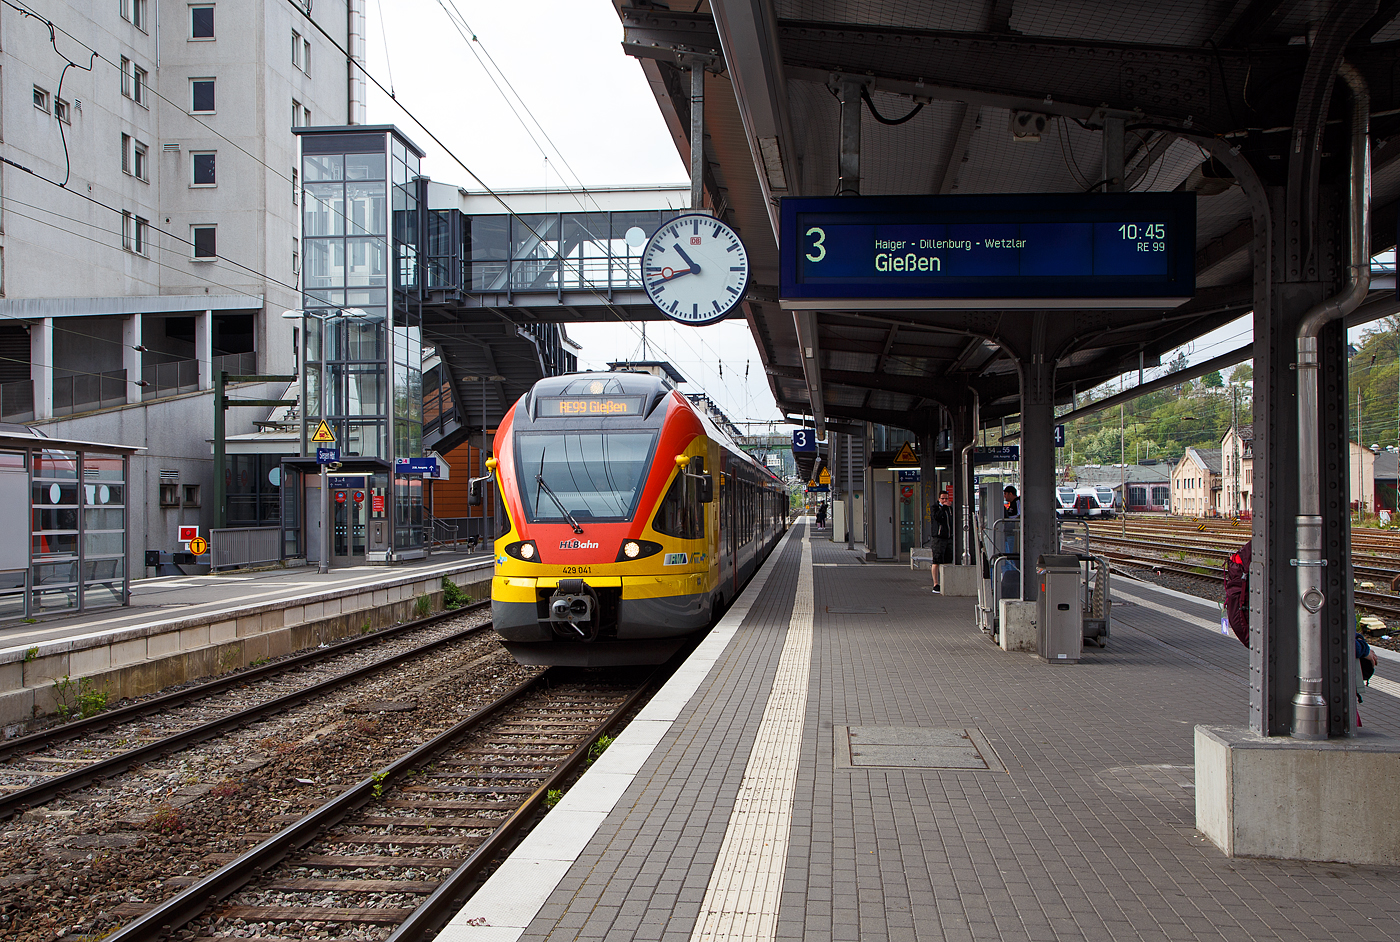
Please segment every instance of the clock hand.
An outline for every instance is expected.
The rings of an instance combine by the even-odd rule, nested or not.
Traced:
[[[670,275],[663,274],[659,279],[651,283],[650,287],[655,287],[682,275],[692,273],[690,272],[699,270],[691,268],[681,270],[661,269],[662,272],[671,271]]]
[[[685,260],[690,267],[689,272],[699,274],[701,269],[685,252],[681,247],[679,243],[675,243],[672,247],[678,255]]]

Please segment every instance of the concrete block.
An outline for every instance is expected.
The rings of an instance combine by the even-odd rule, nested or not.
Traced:
[[[291,633],[289,630],[283,629],[274,632],[270,632],[263,636],[267,639],[267,657],[279,657],[293,652]]]
[[[24,681],[24,665],[22,661],[13,661],[0,665],[0,691],[7,691],[22,688]]]
[[[113,667],[117,667],[142,662],[148,657],[149,642],[161,636],[154,636],[150,638],[141,638],[113,643],[111,647],[111,662]]]
[[[44,685],[69,674],[69,652],[58,654],[43,656],[24,664],[24,687],[34,687]]]
[[[215,623],[209,626],[209,640],[211,644],[221,644],[237,639],[237,622],[232,620]]]
[[[70,652],[69,659],[69,675],[75,679],[95,674],[110,669],[111,665],[111,654],[110,645],[102,644],[98,646]]]
[[[1400,865],[1400,792],[1394,785],[1400,778],[1400,739],[1363,728],[1355,738],[1308,742],[1282,737],[1260,737],[1238,727],[1195,727],[1196,827],[1228,856],[1263,857],[1386,866]]]
[[[372,597],[372,604],[377,608],[388,605],[390,601],[389,593],[383,589],[378,589],[373,592]]]
[[[207,624],[180,630],[180,648],[185,651],[204,647],[210,643],[209,630]]]
[[[237,633],[239,638],[247,638],[256,636],[262,634],[262,622],[260,616],[256,614],[240,616],[237,619]]]
[[[980,578],[980,567],[973,565],[966,566],[949,564],[940,566],[941,595],[953,597],[976,597]]]
[[[8,725],[26,723],[34,717],[35,690],[31,688],[21,688],[0,692],[0,725]]]
[[[1036,623],[1037,607],[1034,601],[1002,599],[999,604],[1000,646],[1007,652],[1025,652],[1033,654],[1038,651],[1038,643]]]
[[[263,626],[265,631],[275,630],[284,627],[285,623],[285,610],[278,608],[263,612],[262,615]]]
[[[284,626],[289,626],[303,623],[306,619],[305,611],[305,607],[301,605],[287,607],[283,612],[283,620]]]
[[[317,621],[323,617],[324,611],[324,602],[309,602],[304,607],[303,623],[309,623]]]

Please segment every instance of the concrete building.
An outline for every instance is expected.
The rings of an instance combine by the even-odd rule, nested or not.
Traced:
[[[362,122],[364,88],[343,51],[363,42],[363,10],[357,0],[329,0],[301,6],[252,0],[160,4],[159,0],[125,0],[99,5],[37,0],[29,6],[58,29],[58,53],[43,21],[6,10],[0,21],[0,62],[6,157],[34,172],[3,167],[4,214],[0,250],[0,418],[40,428],[51,436],[147,446],[131,460],[128,501],[132,576],[142,575],[145,549],[178,550],[177,525],[213,526],[211,450],[214,374],[295,373],[292,326],[279,315],[300,305],[300,172],[294,125]],[[230,409],[228,433],[250,432],[267,410]],[[287,384],[260,384],[237,393],[246,398],[281,397]]]
[[[1198,516],[1218,514],[1221,485],[1221,450],[1189,447],[1171,473],[1171,513],[1175,515]]]
[[[1253,512],[1253,425],[1249,424],[1227,430],[1221,441],[1222,493],[1221,513],[1230,516]]]

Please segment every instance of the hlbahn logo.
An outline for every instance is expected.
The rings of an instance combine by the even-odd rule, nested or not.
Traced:
[[[572,539],[574,540],[562,540],[559,544],[559,549],[563,550],[582,549],[597,549],[601,545],[596,542],[585,540]]]
[[[667,553],[663,562],[666,566],[687,564],[687,553]]]

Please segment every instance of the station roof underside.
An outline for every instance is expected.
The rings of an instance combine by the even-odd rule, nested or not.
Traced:
[[[1192,134],[1236,141],[1268,184],[1282,184],[1301,79],[1308,62],[1307,36],[1319,5],[1285,0],[1164,0],[1153,4],[1066,0],[970,0],[958,3],[911,3],[880,0],[708,0],[700,4],[616,3],[626,51],[639,59],[681,156],[689,159],[690,64],[711,56],[705,87],[705,180],[708,200],[745,240],[755,273],[744,309],[780,409],[793,416],[823,411],[828,420],[869,421],[923,431],[943,425],[940,407],[977,389],[984,423],[1019,412],[1019,371],[1007,343],[1029,329],[1025,310],[824,310],[808,316],[813,337],[799,337],[799,317],[779,306],[778,199],[836,195],[840,144],[840,106],[832,87],[844,76],[864,79],[874,111],[897,120],[922,103],[919,113],[899,125],[882,124],[864,108],[860,136],[860,194],[879,195],[1087,192],[1102,184],[1105,115],[1126,118],[1125,187],[1133,192],[1186,190],[1197,193],[1196,296],[1173,309],[1058,311],[1054,318],[1074,318],[1074,341],[1055,351],[1055,396],[1059,402],[1127,371],[1156,366],[1167,352],[1252,310],[1251,212],[1240,186],[1212,174]],[[1334,15],[1360,16],[1361,26],[1345,56],[1364,75],[1372,94],[1373,253],[1394,246],[1400,172],[1400,1],[1334,4]],[[1348,94],[1338,88],[1323,145],[1321,184],[1346,187]],[[1048,116],[1039,141],[1017,141],[1009,129],[1016,110]],[[819,376],[803,371],[803,346],[816,346]],[[1373,294],[1371,315],[1395,303]]]

